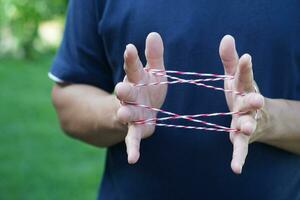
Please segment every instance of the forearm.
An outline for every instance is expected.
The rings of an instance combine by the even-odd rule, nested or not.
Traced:
[[[295,153],[300,154],[300,102],[296,101],[277,99],[267,99],[266,97],[265,102],[265,113],[261,120],[267,121],[266,126],[262,127],[264,133],[262,135],[258,140],[258,141],[289,151]]]
[[[52,92],[52,98],[62,129],[70,136],[81,140],[93,145],[103,147],[110,146],[124,140],[127,131],[127,127],[119,122],[116,117],[117,111],[120,105],[119,101],[117,100],[115,96],[95,87],[86,85],[74,84],[68,85],[54,85]]]

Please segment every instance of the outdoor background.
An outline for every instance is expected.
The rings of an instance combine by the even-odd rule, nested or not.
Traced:
[[[0,0],[0,196],[0,200],[13,199],[40,199],[95,199],[99,185],[99,181],[102,175],[105,156],[105,150],[92,147],[71,139],[64,135],[59,128],[54,110],[51,104],[50,95],[52,83],[47,76],[47,72],[51,64],[52,59],[61,39],[67,2],[66,0]]]

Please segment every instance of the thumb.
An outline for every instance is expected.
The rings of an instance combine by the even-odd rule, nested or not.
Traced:
[[[230,35],[225,35],[227,36],[224,36],[220,43],[219,52],[224,68],[225,74],[228,75],[234,75],[237,69],[237,68],[239,61],[238,55],[236,49],[235,42],[234,38]]]
[[[129,125],[127,136],[126,135],[125,141],[127,149],[128,161],[129,164],[135,164],[138,160],[140,156],[140,151],[139,153],[140,148],[140,144],[142,135],[140,127],[141,126]]]

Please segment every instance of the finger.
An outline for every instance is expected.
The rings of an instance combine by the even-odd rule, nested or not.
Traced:
[[[138,112],[136,107],[128,105],[124,106],[122,106],[118,109],[117,114],[117,119],[121,122],[125,124],[132,122],[133,121],[140,120],[142,120],[138,118]]]
[[[135,102],[137,100],[138,94],[138,89],[132,86],[131,84],[123,82],[121,82],[117,84],[115,88],[115,92],[118,99],[124,101]]]
[[[164,62],[163,57],[164,49],[163,42],[161,37],[158,33],[152,32],[154,33],[151,33],[147,36],[146,43],[145,55],[147,60],[147,67],[149,67],[151,69],[157,69],[164,70]]]
[[[235,109],[235,110],[243,112],[255,111],[261,109],[264,105],[264,98],[261,94],[255,93],[249,93],[244,96],[240,97],[239,103],[237,105]]]
[[[133,44],[128,44],[124,53],[124,69],[125,71],[129,82],[136,83],[143,79],[144,69],[143,71],[143,66],[139,58],[137,49],[136,48]]]
[[[242,172],[242,169],[244,165],[246,157],[248,153],[249,136],[243,134],[235,133],[234,132],[235,136],[233,138],[233,154],[231,163],[231,167],[234,173],[239,174],[243,173]]]
[[[128,163],[131,164],[135,164],[138,160],[140,156],[140,152],[139,151],[140,147],[141,135],[141,128],[140,126],[130,125],[128,131],[128,133],[125,139],[126,147],[127,147]]]
[[[236,129],[240,130],[240,132],[244,134],[249,136],[254,133],[256,129],[257,123],[253,116],[249,115],[243,115],[239,117],[238,120],[236,127]]]
[[[237,71],[236,76],[235,82],[236,90],[242,92],[252,92],[254,91],[253,82],[253,74],[251,56],[248,54],[244,54],[240,59]]]
[[[224,70],[226,75],[234,75],[236,71],[239,60],[237,51],[236,50],[235,41],[233,37],[229,35],[225,35],[227,36],[224,36],[220,43],[219,52],[224,68]]]

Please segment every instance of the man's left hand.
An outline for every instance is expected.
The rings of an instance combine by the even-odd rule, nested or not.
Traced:
[[[225,73],[227,75],[233,76],[234,78],[230,80],[226,80],[223,87],[228,90],[232,90],[243,93],[245,95],[239,95],[228,92],[225,93],[228,106],[231,111],[236,111],[243,112],[246,114],[238,115],[233,115],[231,124],[231,128],[239,130],[239,132],[230,132],[230,139],[233,145],[233,152],[231,164],[232,171],[240,175],[248,152],[248,147],[250,143],[256,141],[262,134],[259,126],[263,126],[258,118],[261,115],[264,104],[264,97],[259,92],[253,77],[252,62],[250,54],[245,54],[239,58],[235,46],[235,41],[233,37],[227,34],[221,41],[219,50]]]

